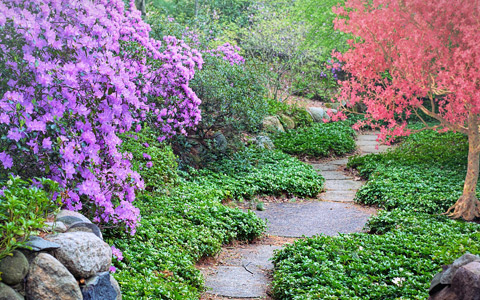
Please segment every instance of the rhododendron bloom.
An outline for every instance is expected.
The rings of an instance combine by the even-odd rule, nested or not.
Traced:
[[[173,37],[165,37],[163,42],[149,38],[150,27],[143,20],[131,1],[131,9],[125,9],[123,0],[0,0],[0,133],[5,139],[0,150],[0,160],[4,168],[14,171],[30,170],[59,182],[64,189],[63,203],[68,209],[95,208],[92,218],[98,221],[127,225],[133,233],[140,214],[133,204],[136,189],[143,188],[143,182],[139,175],[131,169],[128,155],[117,151],[121,141],[116,134],[133,130],[141,130],[141,123],[154,120],[149,126],[158,128],[159,139],[163,140],[196,125],[200,119],[200,101],[189,85],[197,67],[201,68],[203,61],[199,52]],[[19,164],[30,161],[28,167]]]

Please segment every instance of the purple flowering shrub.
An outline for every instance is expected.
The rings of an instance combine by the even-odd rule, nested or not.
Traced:
[[[5,173],[10,172],[26,177],[40,174],[59,183],[64,190],[62,194],[63,205],[70,210],[83,210],[97,221],[116,225],[125,224],[133,233],[139,218],[139,210],[134,207],[135,190],[145,187],[141,176],[131,168],[132,154],[119,152],[121,141],[117,134],[132,130],[141,131],[141,121],[149,120],[159,131],[161,140],[186,131],[200,121],[199,99],[189,86],[197,67],[201,68],[203,61],[200,53],[174,37],[166,36],[162,42],[149,37],[150,26],[142,21],[139,11],[126,9],[122,0],[67,1],[57,0],[0,0],[0,161]]]

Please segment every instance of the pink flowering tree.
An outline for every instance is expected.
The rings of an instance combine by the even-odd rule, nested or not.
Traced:
[[[478,1],[444,0],[434,1],[412,0],[347,0],[345,8],[338,7],[335,12],[342,17],[336,20],[336,28],[346,33],[352,34],[354,38],[349,41],[351,48],[343,54],[337,53],[336,57],[343,63],[343,69],[351,74],[350,80],[343,81],[339,101],[345,101],[349,107],[363,101],[367,108],[366,117],[372,120],[387,120],[387,125],[381,128],[380,138],[386,139],[388,135],[396,136],[409,134],[405,120],[414,115],[422,120],[422,113],[439,121],[440,125],[432,127],[438,130],[451,130],[461,132],[468,135],[469,144],[468,167],[462,197],[447,211],[452,217],[470,220],[480,216],[480,204],[476,196],[476,190],[479,173],[480,133],[480,50],[478,46],[480,19],[480,6]]]
[[[0,161],[5,171],[28,177],[39,176],[48,177],[60,183],[63,188],[62,199],[66,209],[87,211],[98,222],[127,226],[133,233],[139,218],[139,211],[133,204],[136,189],[143,188],[143,182],[139,174],[131,170],[130,155],[120,153],[118,147],[122,141],[116,134],[132,130],[141,130],[141,125],[148,121],[161,132],[160,139],[164,139],[179,133],[185,133],[188,128],[196,125],[200,121],[199,100],[189,86],[196,67],[200,68],[203,62],[200,53],[173,37],[165,37],[163,42],[149,38],[150,28],[141,18],[132,1],[130,9],[125,9],[123,0],[41,0],[0,0]]]

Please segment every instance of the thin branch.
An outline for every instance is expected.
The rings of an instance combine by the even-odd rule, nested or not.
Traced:
[[[419,115],[421,114],[418,114],[418,110],[416,109],[414,109],[414,112],[415,114],[421,121],[425,126],[426,127],[428,127],[428,125],[424,119]]]
[[[435,113],[429,110],[425,107],[422,105],[420,105],[419,108],[427,115],[438,120],[439,121],[445,126],[453,130],[461,132],[465,134],[468,134],[468,130],[466,127],[455,124],[453,124],[449,122],[438,114]]]

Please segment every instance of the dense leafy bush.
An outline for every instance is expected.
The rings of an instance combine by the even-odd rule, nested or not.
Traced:
[[[23,245],[33,231],[43,228],[47,215],[53,212],[59,204],[52,199],[57,199],[58,183],[52,181],[47,179],[41,179],[35,180],[35,186],[17,177],[11,176],[8,181],[1,183],[5,185],[1,191],[0,200],[0,232],[2,232],[0,239],[0,260],[17,248]]]
[[[202,100],[200,107],[202,111],[202,119],[197,128],[196,133],[203,136],[217,130],[222,130],[225,134],[232,133],[238,133],[242,131],[253,131],[257,129],[266,113],[267,105],[264,95],[265,91],[261,80],[255,72],[245,64],[233,64],[223,59],[216,56],[211,56],[207,54],[205,57],[205,64],[202,70],[197,73],[192,83],[192,88]]]
[[[276,135],[273,140],[274,143],[277,148],[289,154],[316,157],[325,157],[333,155],[340,155],[354,151],[356,147],[355,140],[356,133],[346,122],[333,122],[331,123],[316,123],[309,127],[292,130]]]
[[[178,181],[177,166],[176,157],[173,153],[171,147],[164,142],[159,142],[157,138],[156,133],[149,128],[145,128],[137,133],[133,132],[124,134],[121,137],[123,141],[121,145],[121,151],[132,154],[132,169],[140,174],[144,180],[146,190],[150,191],[164,188]]]
[[[210,164],[207,169],[199,170],[192,170],[190,174],[190,179],[205,186],[222,186],[227,196],[234,199],[244,198],[248,199],[258,194],[278,195],[284,193],[304,197],[315,197],[318,193],[322,191],[324,179],[310,166],[282,152],[252,148],[248,148],[243,151],[232,154],[232,158],[226,158],[216,163]]]
[[[375,204],[386,209],[370,219],[366,227],[370,234],[362,233],[332,237],[322,236],[297,242],[275,256],[274,292],[278,299],[427,299],[429,283],[442,265],[449,264],[467,251],[480,255],[480,225],[453,220],[439,214],[455,201],[461,193],[463,183],[468,143],[464,135],[452,133],[441,134],[431,131],[425,131],[410,136],[394,150],[381,154],[374,154],[350,159],[349,166],[357,168],[362,176],[370,180],[357,192],[357,201],[368,204]]]

